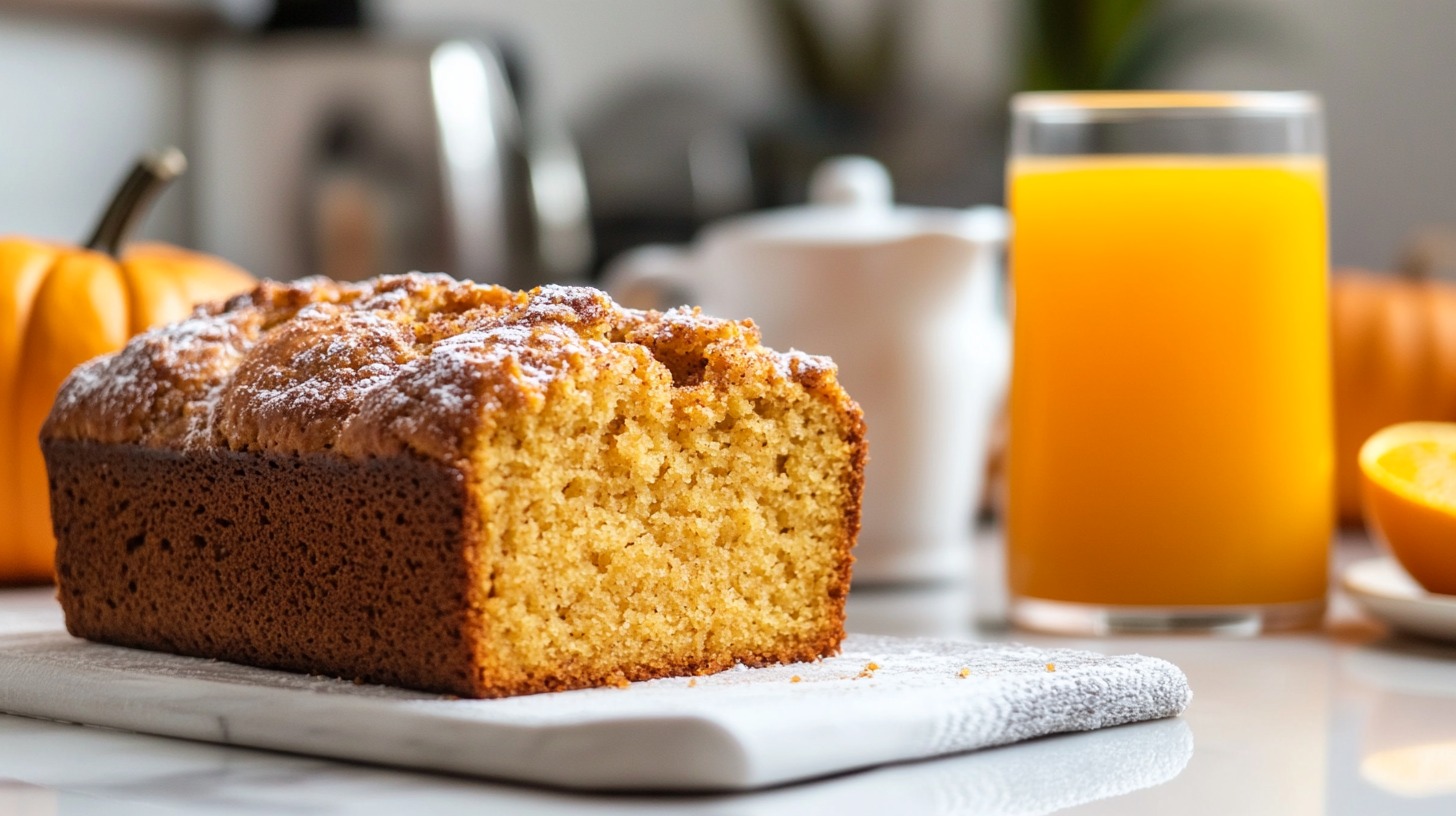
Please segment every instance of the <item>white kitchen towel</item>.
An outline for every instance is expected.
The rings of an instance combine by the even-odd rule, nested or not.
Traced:
[[[673,678],[608,688],[492,700],[465,700],[90,643],[48,627],[31,625],[0,634],[0,711],[186,738],[400,766],[589,789],[722,790],[749,789],[887,763],[990,747],[1055,733],[1087,730],[1178,715],[1192,698],[1184,673],[1164,660],[1136,655],[1106,656],[1081,651],[953,641],[850,636],[839,656],[813,663],[735,670],[700,678]]]

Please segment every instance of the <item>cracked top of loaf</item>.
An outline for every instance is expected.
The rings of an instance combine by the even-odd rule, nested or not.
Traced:
[[[186,450],[223,449],[285,453],[331,451],[349,457],[388,456],[407,452],[451,462],[466,457],[470,438],[502,412],[539,410],[554,382],[581,375],[618,354],[667,369],[675,388],[696,389],[708,400],[714,387],[749,378],[789,380],[857,417],[859,413],[838,385],[833,364],[825,358],[764,348],[754,324],[706,317],[694,309],[648,312],[622,308],[600,291],[584,287],[544,286],[526,293],[454,280],[444,275],[415,273],[350,284],[315,278],[291,283],[264,282],[251,293],[199,307],[190,318],[137,335],[122,350],[77,367],[60,389],[41,437]]]

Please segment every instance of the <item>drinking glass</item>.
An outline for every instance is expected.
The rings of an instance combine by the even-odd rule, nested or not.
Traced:
[[[1123,631],[1198,631],[1249,633],[1314,624],[1323,614],[1333,507],[1333,440],[1327,306],[1326,186],[1320,102],[1305,93],[1031,93],[1015,96],[1008,184],[1015,229],[1011,246],[1014,322],[1007,530],[1012,620],[1026,628],[1092,635]]]

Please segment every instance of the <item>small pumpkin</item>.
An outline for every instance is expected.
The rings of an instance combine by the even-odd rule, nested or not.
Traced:
[[[1355,525],[1361,522],[1361,480],[1357,454],[1365,441],[1385,426],[1411,421],[1456,421],[1456,285],[1426,279],[1380,275],[1356,270],[1339,270],[1332,278],[1331,295],[1338,504],[1341,521]]]
[[[249,274],[221,259],[159,243],[126,244],[126,238],[159,191],[186,168],[181,152],[171,149],[142,158],[119,189],[86,247],[69,246],[23,237],[0,237],[0,583],[35,582],[51,580],[54,540],[51,528],[47,478],[38,443],[38,434],[61,382],[82,362],[120,348],[130,336],[155,325],[186,317],[195,303],[227,297],[250,289],[256,284]]]

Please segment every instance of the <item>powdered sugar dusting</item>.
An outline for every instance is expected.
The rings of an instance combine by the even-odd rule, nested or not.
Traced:
[[[816,384],[821,382],[833,380],[837,374],[837,367],[831,359],[825,356],[810,355],[792,348],[787,352],[776,354],[777,367],[782,376],[787,379]]]
[[[667,367],[696,366],[681,384],[686,387],[731,370],[755,370],[766,378],[799,382],[812,392],[831,387],[841,401],[831,361],[796,352],[781,355],[760,346],[753,323],[718,320],[689,308],[660,313],[621,309],[599,290],[551,284],[526,293],[455,281],[445,276],[414,273],[351,284],[314,279],[285,284],[266,282],[252,293],[197,310],[191,318],[136,336],[122,351],[87,363],[72,374],[60,391],[43,436],[186,449],[217,447],[284,452],[331,450],[350,456],[392,455],[408,449],[431,457],[458,458],[464,437],[496,410],[540,410],[554,384],[629,346],[642,346]]]

